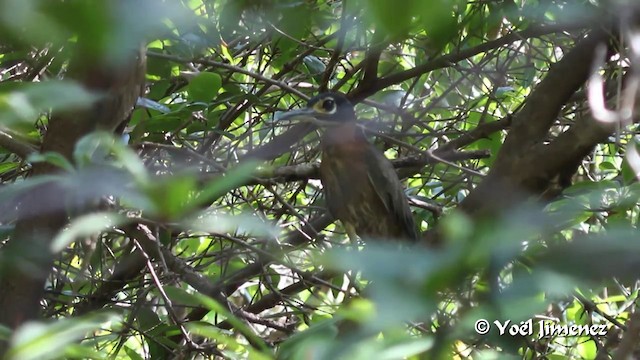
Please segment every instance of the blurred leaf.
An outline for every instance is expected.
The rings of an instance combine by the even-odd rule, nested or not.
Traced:
[[[20,163],[10,162],[3,162],[5,163],[0,163],[0,174],[2,174],[13,170],[18,168],[19,164]]]
[[[413,5],[414,1],[408,1],[399,6],[399,3],[389,0],[367,0],[365,5],[360,6],[366,6],[371,17],[370,22],[380,27],[383,33],[394,39],[406,36],[411,24]]]
[[[114,154],[117,160],[117,164],[129,171],[139,183],[144,184],[149,183],[149,177],[145,165],[135,152],[124,143],[111,134],[104,132],[98,131],[89,134],[79,140],[76,144],[73,155],[75,162],[80,165],[104,162],[109,154]]]
[[[453,253],[447,254],[436,254],[416,248],[401,250],[388,245],[377,244],[372,242],[365,249],[356,252],[343,249],[333,249],[325,255],[323,262],[330,268],[342,271],[361,271],[363,276],[372,282],[366,289],[376,304],[376,316],[371,319],[369,326],[380,329],[393,325],[397,325],[409,319],[423,316],[433,310],[434,305],[424,291],[427,287],[428,279],[443,269],[448,268],[454,260]]]
[[[406,358],[418,355],[427,351],[433,346],[434,340],[429,338],[425,339],[417,339],[390,346],[382,351],[379,355],[378,359],[388,359],[390,360],[395,359]]]
[[[316,359],[326,359],[328,353],[332,347],[335,347],[338,331],[335,320],[323,320],[310,328],[292,335],[279,348],[277,359],[299,359],[311,356]]]
[[[83,338],[87,332],[98,330],[103,323],[118,321],[118,318],[111,314],[92,314],[87,316],[73,318],[61,319],[49,324],[32,322],[27,323],[17,329],[11,342],[11,347],[6,356],[7,359],[18,359],[22,360],[39,359],[53,359],[61,357],[65,352],[66,347]]]
[[[515,89],[513,87],[509,86],[505,86],[503,87],[498,87],[495,92],[495,97],[499,99],[503,99],[506,98],[515,93]]]
[[[640,243],[636,242],[638,234],[635,229],[611,229],[605,233],[591,235],[582,237],[571,242],[555,245],[538,260],[539,266],[586,281],[597,282],[603,281],[611,277],[615,277],[623,281],[633,281],[637,276],[637,269],[640,264]]]
[[[264,237],[268,239],[276,239],[280,233],[279,229],[273,224],[271,224],[255,216],[249,215],[229,215],[206,212],[185,223],[185,226],[196,231],[201,231],[213,233],[235,233],[260,237]]]
[[[459,213],[455,208],[483,182],[491,188],[494,177],[475,176],[465,168],[485,174],[502,169],[492,169],[509,129],[484,125],[519,114],[538,84],[561,62],[603,12],[617,20],[621,8],[596,1],[560,1],[364,0],[342,1],[275,0],[170,1],[0,0],[0,119],[36,147],[45,144],[52,114],[72,115],[95,107],[96,100],[111,94],[86,91],[102,81],[103,69],[125,70],[123,61],[142,46],[147,46],[147,89],[127,123],[131,146],[117,134],[94,133],[77,142],[72,161],[51,153],[34,155],[29,161],[46,161],[63,169],[54,176],[31,172],[31,164],[0,148],[0,243],[16,249],[15,256],[1,256],[1,269],[32,271],[31,258],[50,251],[12,238],[26,211],[46,220],[53,213],[69,215],[70,221],[54,240],[54,250],[59,250],[46,283],[42,314],[59,319],[100,307],[115,307],[127,318],[68,336],[63,334],[84,318],[72,318],[46,334],[56,342],[35,341],[27,357],[168,359],[175,356],[244,359],[285,359],[474,358],[483,359],[596,357],[604,346],[614,354],[616,345],[598,337],[504,337],[493,332],[481,337],[472,328],[479,318],[525,320],[541,315],[559,318],[558,325],[606,322],[606,314],[626,325],[637,295],[639,186],[634,168],[620,156],[631,152],[634,126],[619,129],[616,139],[604,139],[583,159],[569,187],[553,198],[530,198],[526,206],[480,217],[471,208]],[[347,245],[340,222],[320,227],[316,217],[326,213],[321,182],[314,178],[320,151],[318,131],[290,133],[273,119],[278,111],[297,106],[299,97],[263,78],[274,78],[313,97],[319,85],[351,94],[356,101],[369,94],[368,103],[356,105],[361,124],[391,137],[376,142],[391,157],[404,157],[457,140],[468,150],[490,150],[491,158],[455,160],[462,168],[441,162],[426,166],[407,181],[410,195],[442,206],[443,215],[413,206],[416,223],[444,240],[441,248],[431,249],[370,239]],[[128,218],[141,218],[167,253],[154,261],[162,285],[175,306],[168,310],[154,282],[149,280],[129,239],[112,228]],[[539,145],[555,141],[574,125],[572,110],[590,107],[582,93],[575,93],[562,108],[566,110]],[[187,278],[176,267],[186,266],[208,278],[220,292],[206,309]],[[636,69],[623,50],[613,49],[603,74],[615,77]],[[274,160],[268,163],[232,165],[247,154]],[[87,86],[60,80],[80,71]],[[62,201],[46,201],[47,191],[63,191]],[[367,80],[385,87],[370,95]],[[230,64],[238,69],[213,66],[204,60]],[[111,211],[82,216],[97,206]],[[597,306],[575,300],[576,292]],[[186,327],[196,346],[182,335]],[[536,178],[517,180],[537,185]],[[329,84],[320,84],[329,70]],[[172,315],[185,320],[179,327]]]
[[[163,113],[168,113],[171,111],[170,108],[153,100],[142,97],[140,97],[137,101],[137,106],[155,110],[160,112]]]
[[[176,219],[186,214],[193,207],[192,203],[193,193],[196,189],[196,180],[194,174],[183,174],[158,178],[148,183],[146,187],[146,192],[153,203],[153,213],[165,219]]]
[[[12,334],[12,330],[8,327],[4,325],[0,324],[0,340],[7,341],[9,340]]]
[[[207,182],[200,193],[199,193],[195,202],[197,204],[203,204],[214,201],[219,197],[248,180],[252,177],[258,165],[258,161],[244,161],[238,165],[227,170],[223,176],[218,177],[211,181]]]
[[[426,1],[414,0],[404,1],[400,6],[397,2],[390,0],[366,0],[365,4],[360,5],[368,10],[366,14],[369,18],[369,22],[374,25],[394,42],[407,36],[411,30],[425,29],[430,37],[430,41],[436,48],[440,49],[456,35],[456,21],[452,13],[457,3],[463,4],[461,1],[441,0],[430,0]]]
[[[578,352],[582,358],[587,359],[595,359],[597,354],[598,354],[598,350],[597,345],[594,343],[595,342],[587,337],[585,337],[584,341],[581,341],[579,346],[578,344]]]
[[[152,330],[162,322],[159,317],[157,313],[148,307],[143,307],[137,312],[136,318],[138,325],[142,331]]]
[[[65,347],[64,355],[66,359],[106,359],[105,355],[101,352],[88,346],[81,344],[70,344]]]
[[[29,178],[25,180],[0,187],[0,203],[5,204],[10,204],[29,192],[33,191],[39,187],[54,183],[61,180],[62,176],[60,175],[49,175],[47,176],[41,176]],[[0,219],[6,221],[13,218],[16,214],[6,208],[4,213],[0,211]]]
[[[325,64],[317,57],[313,56],[306,56],[303,58],[303,62],[310,75],[311,75],[318,84],[322,80],[323,76],[322,75],[326,68]]]
[[[0,85],[0,113],[1,121],[6,125],[10,125],[16,122],[33,122],[40,114],[51,110],[56,111],[71,110],[89,107],[99,96],[88,91],[78,84],[72,81],[52,80],[48,81],[32,83],[5,83]]]
[[[236,352],[242,352],[243,347],[231,334],[227,333],[220,329],[206,322],[189,322],[185,327],[194,334],[208,338],[213,340],[220,344],[224,344],[230,350]]]
[[[190,100],[198,102],[203,102],[207,103],[214,99],[221,87],[222,80],[219,74],[208,72],[201,72],[190,80],[188,87],[189,96]]]
[[[227,308],[223,306],[213,299],[198,293],[193,296],[200,304],[208,309],[217,313],[226,318],[226,321],[232,324],[233,328],[240,332],[244,336],[254,344],[261,350],[267,352],[268,348],[261,338],[255,335],[252,329],[246,325],[235,316],[227,310]]]
[[[58,153],[52,152],[48,152],[44,153],[33,153],[28,156],[27,161],[32,163],[45,162],[56,166],[61,169],[71,172],[75,171],[74,166],[62,155]]]
[[[50,246],[51,253],[58,253],[65,248],[75,240],[80,237],[85,237],[93,235],[105,230],[121,225],[127,221],[126,217],[116,213],[102,212],[98,213],[93,213],[81,216],[72,220],[70,224],[54,238]]]
[[[169,298],[171,299],[173,303],[177,305],[191,307],[195,307],[201,305],[201,301],[191,293],[188,292],[181,288],[174,287],[168,286],[163,288]]]

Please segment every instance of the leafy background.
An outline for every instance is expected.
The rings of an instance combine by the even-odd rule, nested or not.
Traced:
[[[640,157],[635,146],[639,6],[626,1],[536,0],[505,1],[269,0],[80,1],[0,0],[0,288],[1,352],[9,359],[78,358],[180,358],[323,359],[470,358],[625,359],[639,357],[640,319],[636,311],[640,249],[637,232]],[[278,122],[279,112],[304,105],[306,99],[326,89],[344,92],[354,103],[362,126],[403,176],[416,220],[425,240],[414,247],[373,243],[350,245],[343,229],[326,211],[318,175],[318,131],[310,125]],[[495,325],[487,335],[473,330],[478,319],[570,325],[605,325],[608,335],[561,336],[501,335]]]

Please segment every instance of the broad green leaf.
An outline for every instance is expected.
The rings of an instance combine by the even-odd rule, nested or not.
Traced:
[[[222,81],[221,76],[215,73],[207,72],[201,72],[191,79],[188,86],[189,97],[191,101],[208,103],[214,99],[222,85]]]
[[[193,208],[193,195],[196,189],[196,179],[194,174],[181,174],[180,175],[168,176],[156,178],[154,181],[150,181],[145,187],[146,193],[153,203],[153,209],[149,209],[157,216],[167,219],[176,219],[182,217]]]

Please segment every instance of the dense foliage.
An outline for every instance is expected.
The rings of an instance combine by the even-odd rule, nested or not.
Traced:
[[[640,247],[638,230],[640,157],[635,140],[640,28],[640,8],[633,1],[541,0],[335,0],[175,0],[171,1],[81,0],[1,0],[0,11],[0,297],[1,350],[10,359],[77,358],[180,358],[323,359],[470,358],[627,359],[640,355],[640,319],[636,307]],[[310,124],[279,121],[280,112],[302,106],[310,96],[328,90],[344,92],[355,104],[361,127],[393,163],[404,182],[424,242],[413,246],[367,241],[352,243],[326,209],[318,176],[319,130]]]

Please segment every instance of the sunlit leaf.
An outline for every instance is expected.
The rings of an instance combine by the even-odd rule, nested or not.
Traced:
[[[206,212],[187,223],[189,227],[197,231],[201,231],[215,233],[237,233],[245,235],[264,237],[270,239],[276,238],[280,232],[276,226],[252,215],[231,215],[211,213]]]

